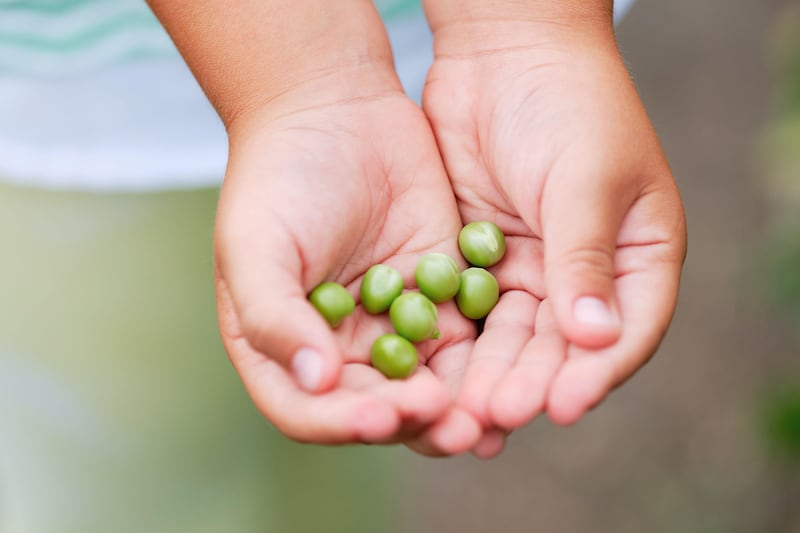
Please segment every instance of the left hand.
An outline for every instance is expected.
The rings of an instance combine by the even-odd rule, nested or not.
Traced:
[[[684,213],[678,191],[654,131],[618,51],[610,19],[597,30],[525,21],[499,21],[490,26],[433,27],[437,55],[422,98],[456,195],[463,223],[485,219],[496,222],[507,236],[507,256],[492,270],[500,282],[501,298],[476,343],[458,401],[484,425],[484,436],[473,451],[484,458],[500,452],[507,431],[523,426],[543,410],[558,424],[572,424],[648,361],[663,338],[674,311],[686,245]],[[502,35],[502,41],[493,42],[489,35]]]
[[[298,441],[324,444],[401,442],[425,455],[452,455],[468,451],[480,437],[480,426],[464,411],[454,406],[454,393],[475,337],[475,325],[459,314],[453,301],[438,306],[440,338],[417,344],[421,363],[412,377],[391,381],[370,365],[370,347],[377,337],[392,330],[388,317],[368,314],[361,305],[333,331],[307,299],[308,293],[322,281],[337,281],[357,299],[362,278],[373,264],[393,265],[403,276],[407,287],[412,286],[414,267],[419,256],[434,251],[457,257],[457,235],[461,225],[453,194],[428,123],[420,109],[404,95],[389,65],[378,63],[345,70],[344,66],[298,86],[262,107],[254,108],[230,126],[230,158],[220,197],[215,236],[215,267],[220,330],[224,346],[256,406],[282,433]]]

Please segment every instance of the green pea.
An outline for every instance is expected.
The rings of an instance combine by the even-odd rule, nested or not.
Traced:
[[[476,320],[487,316],[499,300],[499,285],[494,276],[485,269],[473,267],[461,272],[461,286],[456,297],[456,302],[460,311],[465,317]]]
[[[450,256],[442,253],[429,253],[420,258],[415,269],[415,280],[422,294],[435,303],[440,303],[451,299],[457,294],[460,283],[460,274],[458,266]]]
[[[387,265],[379,264],[371,267],[366,273],[361,283],[360,290],[360,294],[361,304],[368,313],[377,314],[387,311],[395,299],[402,293],[403,287],[403,279],[401,274],[395,269]]]
[[[355,302],[351,294],[340,284],[333,282],[325,282],[314,288],[308,297],[314,307],[319,311],[332,328],[336,328],[348,316],[355,310]]]
[[[392,324],[398,334],[412,342],[418,342],[432,338],[438,338],[439,334],[437,327],[438,313],[435,305],[427,297],[417,292],[409,292],[403,294],[395,299],[390,308],[389,313]]]
[[[459,235],[459,247],[464,258],[472,265],[482,267],[489,267],[498,263],[504,256],[506,249],[505,237],[497,225],[487,221],[472,222],[463,227]]]
[[[406,339],[396,334],[385,334],[374,341],[370,351],[372,365],[387,377],[393,379],[405,378],[412,374],[418,365],[418,353],[413,344]]]

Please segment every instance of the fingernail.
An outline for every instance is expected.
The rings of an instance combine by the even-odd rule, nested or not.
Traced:
[[[322,377],[323,371],[323,359],[320,353],[313,349],[307,348],[302,348],[294,355],[291,365],[296,379],[302,388],[309,391],[315,391],[318,387]]]
[[[574,305],[573,311],[575,320],[584,324],[596,326],[614,327],[618,326],[618,319],[611,311],[606,302],[599,298],[586,296],[577,299]]]

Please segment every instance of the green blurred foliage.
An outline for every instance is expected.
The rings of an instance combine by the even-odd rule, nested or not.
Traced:
[[[784,316],[800,326],[800,227],[786,230],[780,235],[774,238],[767,248],[765,255],[762,259],[765,292],[770,304]]]
[[[800,6],[791,6],[778,20],[771,45],[773,74],[775,82],[773,107],[775,113],[765,131],[760,144],[761,163],[767,189],[772,226],[766,251],[760,261],[766,296],[772,307],[786,319],[794,331],[800,331]],[[774,385],[765,396],[760,413],[763,431],[773,457],[787,460],[796,466],[800,466],[800,377]],[[800,356],[800,347],[795,348]]]
[[[770,43],[771,72],[774,82],[774,89],[772,101],[773,115],[762,136],[759,144],[760,164],[761,168],[760,177],[764,177],[767,185],[767,195],[774,211],[773,216],[782,224],[800,225],[797,215],[800,210],[800,6],[792,6],[779,17]]]
[[[780,387],[769,395],[764,404],[762,411],[765,435],[773,455],[789,461],[800,467],[800,382],[793,382]]]
[[[773,71],[777,78],[777,96],[779,111],[784,114],[800,114],[800,7],[794,5],[791,9],[787,9],[785,14],[779,18],[774,34],[772,46],[772,57]]]
[[[761,137],[759,145],[759,163],[760,167],[759,178],[761,184],[766,186],[764,192],[770,206],[770,217],[776,225],[789,227],[789,230],[800,228],[798,217],[800,210],[800,112],[794,115],[789,114],[777,116],[768,126]]]

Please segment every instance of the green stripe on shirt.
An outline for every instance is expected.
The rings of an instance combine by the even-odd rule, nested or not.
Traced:
[[[135,13],[126,13],[110,20],[104,21],[102,25],[88,27],[82,32],[65,37],[54,37],[45,35],[29,33],[0,33],[0,46],[25,47],[39,49],[49,49],[56,53],[70,52],[93,45],[112,35],[128,31],[139,31],[143,29],[151,30],[159,27],[158,21],[149,10]],[[151,31],[142,32],[142,38],[147,39],[152,38]]]

